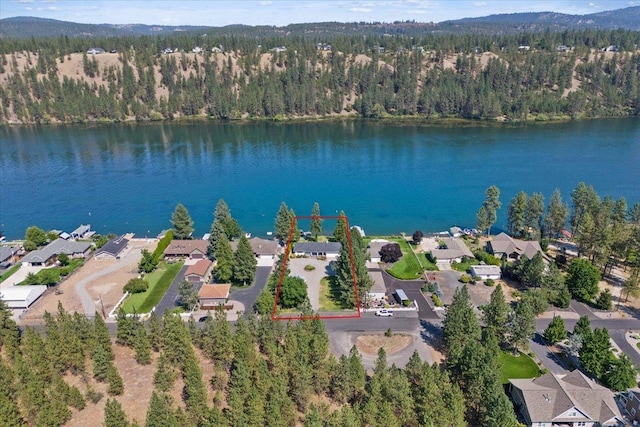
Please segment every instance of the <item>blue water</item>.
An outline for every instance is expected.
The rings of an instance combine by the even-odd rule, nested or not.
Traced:
[[[139,236],[153,235],[170,226],[170,215],[179,201],[188,208],[195,222],[197,236],[209,231],[216,200],[224,198],[245,231],[262,236],[273,229],[274,217],[283,200],[299,215],[310,215],[314,201],[319,201],[322,215],[334,215],[344,209],[351,224],[361,225],[368,234],[442,230],[454,225],[474,227],[476,212],[489,185],[499,186],[503,205],[496,227],[504,227],[507,202],[519,191],[542,192],[547,200],[556,186],[561,190],[565,201],[570,201],[570,193],[580,180],[594,186],[601,196],[625,197],[630,204],[640,201],[640,121],[636,118],[517,126],[423,126],[354,121],[332,123],[256,124],[138,124],[0,128],[0,227],[8,237],[21,237],[29,225],[70,231],[81,223],[90,223],[96,232],[136,232]]]

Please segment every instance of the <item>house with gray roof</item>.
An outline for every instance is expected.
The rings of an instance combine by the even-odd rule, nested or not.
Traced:
[[[338,242],[299,242],[294,245],[293,251],[296,256],[322,257],[335,258],[339,255],[341,248],[341,244]]]
[[[249,239],[252,250],[257,259],[274,259],[277,255],[279,246],[276,240],[268,240],[256,237]],[[233,251],[237,250],[238,241],[231,241],[230,244]]]
[[[558,427],[562,426],[575,427],[582,426],[599,427],[624,425],[624,421],[616,403],[612,391],[598,384],[578,370],[574,371],[564,376],[559,376],[549,373],[535,379],[511,379],[509,386],[510,393],[517,409],[521,414],[527,426],[534,427]]]
[[[43,266],[53,262],[55,257],[61,253],[65,253],[71,258],[85,258],[92,246],[92,242],[83,242],[69,241],[59,238],[58,238],[41,249],[33,251],[26,255],[22,260],[23,263],[32,266]]]
[[[369,301],[376,301],[383,300],[386,295],[386,285],[384,281],[384,278],[380,270],[369,271],[369,274],[372,279],[373,283],[367,294]]]
[[[464,257],[474,258],[474,255],[463,240],[454,238],[447,238],[443,240],[445,246],[431,251],[432,255],[436,258],[438,262],[461,262]]]
[[[372,262],[376,263],[381,262],[381,257],[380,252],[383,247],[391,242],[386,240],[378,239],[373,239],[369,244],[367,249],[369,254],[369,258]]]
[[[547,258],[543,252],[538,241],[527,241],[513,238],[505,233],[503,232],[494,237],[493,239],[487,243],[487,252],[499,258],[505,258],[508,260],[518,260],[522,255],[526,255],[528,259],[534,258],[532,257],[538,253],[541,253],[546,260]]]
[[[125,238],[125,235],[123,235],[109,241],[101,248],[95,253],[94,258],[99,259],[118,259],[123,251],[127,248],[129,240]]]
[[[0,263],[10,262],[14,262],[14,258],[20,249],[18,246],[0,246]]]

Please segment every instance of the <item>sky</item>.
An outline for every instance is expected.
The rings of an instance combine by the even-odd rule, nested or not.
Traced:
[[[503,13],[550,11],[569,14],[586,14],[640,5],[640,0],[449,0],[359,0],[355,1],[337,0],[235,0],[231,1],[215,0],[131,0],[127,1],[113,0],[0,0],[0,18],[19,16],[30,16],[82,23],[181,25],[223,26],[233,24],[284,26],[293,23],[338,21],[343,22],[387,22],[413,20],[420,22],[433,22]]]

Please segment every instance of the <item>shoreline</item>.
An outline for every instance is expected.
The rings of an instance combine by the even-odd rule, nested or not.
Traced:
[[[596,120],[636,118],[640,116],[632,114],[609,116],[582,116],[574,118],[567,116],[547,116],[543,119],[537,119],[541,116],[532,115],[526,120],[508,120],[500,117],[489,119],[453,117],[429,117],[416,115],[390,116],[379,118],[369,118],[363,117],[354,112],[346,114],[335,114],[323,116],[293,116],[280,118],[254,117],[248,117],[237,119],[218,119],[203,115],[156,120],[148,119],[139,120],[133,117],[122,120],[85,120],[73,122],[57,122],[41,123],[31,122],[27,123],[17,122],[1,122],[0,127],[23,127],[89,125],[129,125],[133,124],[138,125],[164,124],[168,123],[177,124],[216,124],[243,125],[260,123],[281,124],[298,124],[332,122],[360,122],[401,125],[445,127],[452,126],[475,127],[514,127],[532,124],[549,124]]]

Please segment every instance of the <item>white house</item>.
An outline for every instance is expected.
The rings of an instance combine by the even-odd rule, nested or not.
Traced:
[[[480,280],[485,280],[490,279],[497,280],[501,278],[501,270],[499,266],[491,265],[475,265],[471,267],[471,274],[475,279]]]
[[[341,249],[341,244],[338,242],[299,242],[294,245],[293,253],[297,256],[305,256],[316,257],[323,256],[329,258],[337,258]]]

